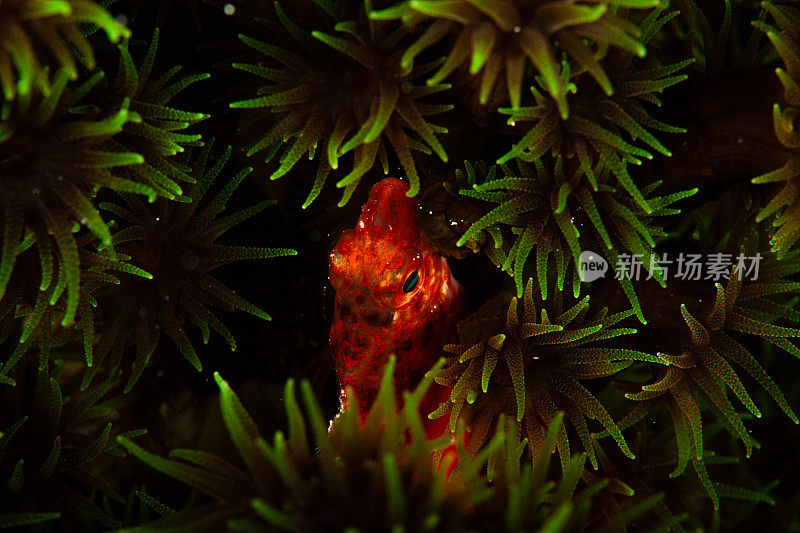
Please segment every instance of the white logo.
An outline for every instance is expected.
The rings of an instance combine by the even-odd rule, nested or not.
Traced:
[[[602,278],[607,271],[609,266],[606,260],[597,253],[590,251],[582,251],[579,258],[579,276],[582,282],[591,282],[596,280]]]

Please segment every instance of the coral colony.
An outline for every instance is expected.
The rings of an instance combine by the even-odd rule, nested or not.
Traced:
[[[0,529],[12,532],[369,532],[800,531],[800,162],[800,5],[790,0],[0,0]]]

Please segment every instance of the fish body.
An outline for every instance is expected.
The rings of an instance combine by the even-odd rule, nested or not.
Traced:
[[[387,178],[373,186],[355,228],[344,231],[330,254],[329,277],[336,294],[330,341],[339,386],[341,408],[347,407],[346,389],[352,387],[362,414],[367,413],[377,394],[385,365],[391,354],[396,354],[395,385],[399,399],[402,391],[412,389],[442,354],[442,347],[448,334],[452,334],[464,308],[462,287],[454,278],[445,259],[429,247],[422,238],[416,215],[416,202],[407,196],[408,183],[394,178]],[[422,405],[428,412],[436,408],[447,392],[444,387],[435,386]]]

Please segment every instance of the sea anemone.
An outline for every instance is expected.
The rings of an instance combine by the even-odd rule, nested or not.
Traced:
[[[676,133],[686,131],[657,120],[648,113],[644,104],[662,105],[658,94],[686,79],[686,74],[674,74],[693,61],[687,60],[664,66],[659,65],[643,68],[634,62],[635,56],[627,52],[612,49],[604,63],[614,84],[615,90],[612,96],[599,92],[596,87],[587,84],[585,76],[579,74],[569,85],[569,92],[575,92],[568,116],[561,114],[556,100],[541,93],[535,85],[530,87],[535,99],[535,105],[521,108],[500,108],[501,112],[509,115],[509,124],[519,127],[524,121],[534,124],[507,153],[497,160],[501,164],[515,158],[531,162],[549,153],[555,158],[575,159],[596,191],[597,185],[593,168],[600,162],[615,176],[619,183],[648,214],[652,210],[628,172],[628,163],[640,165],[643,159],[652,159],[651,149],[669,157],[672,153],[653,135],[653,131]],[[674,11],[661,17],[663,7],[653,11],[642,25],[643,43],[648,41],[668,21],[678,13]],[[563,76],[566,84],[570,77],[568,66],[565,62]]]
[[[586,458],[583,453],[570,458],[563,476],[553,477],[549,466],[562,426],[563,413],[556,413],[538,450],[527,464],[521,460],[528,443],[520,439],[516,426],[499,419],[496,434],[477,456],[470,456],[460,445],[443,449],[449,438],[428,440],[419,413],[419,404],[439,367],[433,368],[413,392],[405,392],[403,406],[398,413],[392,376],[394,357],[386,366],[380,392],[366,417],[362,417],[354,400],[328,426],[307,381],[300,384],[306,415],[296,399],[294,380],[287,381],[284,394],[289,434],[278,431],[268,443],[228,384],[216,373],[224,422],[246,471],[218,456],[197,450],[176,449],[167,458],[152,454],[123,436],[118,442],[146,464],[210,497],[210,501],[176,513],[148,495],[144,495],[148,504],[165,518],[126,530],[135,533],[176,526],[184,531],[285,529],[290,531],[393,530],[420,531],[475,531],[497,526],[506,531],[557,531],[569,524],[577,528],[594,518],[593,498],[609,483],[603,479],[576,491]],[[610,531],[633,521],[661,498],[657,496],[611,520],[600,519]],[[458,466],[453,468],[454,457],[458,456]]]
[[[605,255],[614,267],[620,261],[620,254],[636,255],[645,270],[663,286],[664,282],[655,249],[655,239],[666,235],[662,228],[654,224],[655,218],[678,214],[680,210],[669,206],[679,200],[697,193],[696,189],[660,196],[650,196],[661,182],[656,182],[643,189],[643,197],[652,210],[648,213],[628,195],[608,184],[610,172],[596,169],[592,174],[595,187],[591,187],[583,170],[577,167],[571,177],[565,169],[563,160],[536,159],[534,169],[518,160],[517,173],[507,166],[485,168],[465,163],[466,173],[460,173],[459,194],[489,203],[483,216],[474,221],[456,243],[485,251],[498,266],[514,277],[518,296],[522,295],[525,267],[531,254],[535,256],[536,274],[542,298],[546,300],[553,276],[557,290],[561,292],[570,272],[574,297],[580,293],[581,252],[587,250]],[[617,275],[618,280],[641,322],[646,322],[630,278],[626,275]],[[505,225],[512,231],[501,231]]]
[[[693,67],[704,74],[711,75],[727,69],[748,70],[758,69],[772,48],[764,39],[764,32],[758,27],[753,29],[746,41],[739,42],[735,34],[743,19],[748,23],[753,19],[763,22],[768,12],[762,6],[757,14],[753,9],[757,4],[748,5],[725,0],[718,32],[714,32],[709,15],[693,0],[676,0],[675,6],[681,13],[680,20],[683,24],[674,24],[671,29],[675,30],[675,42],[681,45],[684,50],[690,50],[695,60]],[[665,41],[671,43],[673,38]]]
[[[109,368],[119,368],[126,346],[136,346],[133,366],[125,391],[129,390],[138,378],[156,349],[162,334],[168,336],[187,360],[199,371],[202,365],[185,329],[187,324],[194,324],[202,332],[203,342],[208,343],[211,329],[224,336],[233,351],[236,347],[234,336],[211,309],[240,310],[269,321],[269,315],[213,277],[210,273],[218,267],[243,260],[264,259],[296,254],[296,250],[218,244],[217,240],[229,230],[273,204],[273,200],[264,200],[237,212],[226,212],[227,202],[252,169],[243,169],[221,186],[214,196],[207,195],[230,158],[231,148],[227,148],[211,166],[207,166],[213,140],[206,145],[195,160],[192,174],[194,184],[189,187],[187,195],[191,202],[176,202],[161,198],[148,204],[135,195],[123,194],[121,203],[104,202],[99,205],[118,223],[119,230],[110,237],[114,247],[151,275],[152,279],[129,275],[120,277],[120,283],[99,288],[92,294],[97,301],[97,310],[87,310],[103,322],[94,326],[97,336],[93,359],[85,377],[84,385],[89,382],[103,360],[110,355]]]
[[[568,80],[559,64],[558,56],[562,50],[588,72],[608,96],[617,90],[599,61],[609,47],[618,47],[642,58],[646,53],[645,45],[637,39],[647,30],[640,31],[634,23],[626,19],[624,12],[626,8],[646,9],[656,7],[659,2],[652,0],[567,1],[511,0],[410,0],[374,13],[370,17],[379,20],[401,18],[409,25],[428,23],[420,36],[403,54],[401,62],[404,69],[411,69],[418,54],[451,34],[454,41],[447,53],[447,59],[429,80],[431,84],[439,83],[455,70],[468,64],[470,75],[482,74],[478,101],[485,105],[503,72],[512,109],[520,106],[528,61],[533,67],[535,75],[541,79],[543,87],[555,101],[560,117],[566,118],[569,112],[566,97]]]
[[[540,447],[548,427],[558,411],[563,411],[593,466],[598,467],[588,420],[596,420],[608,431],[625,455],[632,455],[619,429],[604,406],[584,385],[584,381],[613,375],[637,361],[662,362],[656,356],[624,348],[605,347],[597,342],[633,333],[635,329],[615,326],[620,321],[632,315],[632,311],[608,315],[607,308],[590,313],[588,295],[570,307],[563,304],[560,292],[556,292],[552,300],[536,306],[533,295],[533,281],[529,279],[522,298],[512,297],[505,313],[498,302],[491,301],[459,326],[460,344],[446,345],[443,349],[449,354],[445,366],[435,381],[452,389],[449,400],[441,405],[430,417],[450,415],[450,428],[454,430],[461,420],[471,429],[468,452],[476,453],[491,434],[500,415],[504,414],[516,421],[535,453]],[[571,453],[566,426],[559,430],[557,445],[562,467],[566,469]]]
[[[525,438],[519,442],[519,431],[515,424],[505,422],[505,417],[500,418],[495,439],[502,438],[505,445],[490,457],[486,475],[493,483],[493,494],[477,507],[470,531],[484,531],[497,529],[499,523],[504,531],[584,531],[588,529],[600,531],[617,531],[640,523],[641,516],[659,504],[665,495],[648,495],[629,505],[613,514],[607,513],[597,496],[606,490],[614,490],[616,480],[590,474],[585,468],[586,454],[581,453],[570,458],[561,475],[554,478],[550,465],[565,414],[559,411],[550,424],[540,449],[528,461],[523,458],[527,443]],[[665,520],[657,525],[663,528],[669,523]]]
[[[45,92],[50,84],[47,78],[47,69],[63,71],[71,81],[78,80],[79,70],[78,62],[88,69],[95,69],[96,63],[92,47],[84,34],[82,25],[94,24],[104,31],[110,41],[116,43],[122,38],[130,36],[130,31],[119,23],[102,7],[90,0],[8,0],[0,3],[0,84],[6,101],[11,101],[17,96],[27,97],[35,85]]]
[[[107,249],[97,250],[91,245],[98,243],[93,233],[85,232],[75,237],[81,271],[78,304],[74,322],[64,327],[61,323],[69,304],[62,296],[66,288],[66,269],[61,265],[22,246],[18,249],[17,262],[19,266],[12,274],[8,290],[0,300],[0,344],[7,348],[0,351],[5,356],[0,367],[0,380],[8,377],[12,369],[25,354],[38,352],[47,359],[58,349],[71,343],[77,337],[82,337],[88,363],[91,365],[94,339],[94,307],[97,303],[92,294],[99,288],[109,284],[119,284],[119,272],[151,279],[149,274],[125,261],[126,257]],[[26,273],[41,267],[42,278],[38,285]],[[28,239],[27,246],[32,246],[34,240]],[[5,342],[14,337],[18,342]]]
[[[389,173],[391,148],[410,182],[409,197],[419,192],[420,180],[413,152],[434,153],[444,162],[448,159],[438,137],[445,129],[427,122],[429,116],[450,110],[452,106],[423,102],[423,97],[445,90],[450,86],[442,84],[418,85],[419,78],[432,70],[438,63],[427,63],[407,71],[400,66],[400,44],[408,30],[397,24],[369,19],[371,2],[342,2],[335,5],[326,1],[314,0],[320,12],[311,31],[300,27],[285,13],[280,3],[275,2],[275,12],[281,24],[263,23],[264,41],[240,34],[241,41],[262,55],[260,62],[234,63],[235,67],[255,75],[264,80],[251,98],[231,103],[232,108],[253,108],[262,111],[252,124],[265,130],[247,150],[248,157],[266,150],[266,161],[270,160],[286,145],[278,167],[270,176],[274,180],[289,172],[305,154],[320,161],[316,178],[303,207],[307,207],[318,195],[332,170],[338,169],[342,156],[353,151],[353,169],[336,183],[345,189],[340,206],[348,201],[362,177],[380,160],[384,173]]]
[[[81,270],[80,255],[73,233],[83,225],[99,239],[101,248],[111,247],[111,234],[108,226],[91,200],[97,189],[104,188],[154,196],[155,191],[147,185],[121,177],[119,168],[141,164],[144,158],[136,153],[108,148],[109,141],[127,122],[139,120],[137,115],[128,112],[126,100],[106,114],[92,118],[71,111],[102,77],[100,72],[77,86],[68,88],[68,72],[59,70],[47,95],[36,92],[27,97],[20,96],[4,104],[0,124],[0,208],[3,231],[2,248],[0,252],[0,298],[5,291],[18,253],[35,242],[41,258],[42,292],[57,281],[52,276],[54,263],[64,284],[66,304],[62,325],[72,322],[78,307]]]
[[[744,443],[747,458],[755,445],[744,423],[744,419],[733,407],[728,394],[729,389],[754,417],[762,416],[734,368],[741,368],[767,392],[795,424],[798,418],[780,389],[757,360],[739,340],[742,335],[754,336],[800,358],[800,349],[788,339],[800,337],[800,329],[782,326],[775,323],[784,320],[795,322],[800,318],[800,313],[793,308],[792,297],[796,297],[799,285],[786,277],[800,272],[800,252],[795,251],[780,260],[768,253],[761,261],[756,280],[752,279],[753,272],[744,272],[748,264],[737,265],[738,260],[733,259],[735,266],[725,286],[716,282],[716,295],[712,310],[698,320],[683,303],[680,312],[688,330],[678,350],[657,354],[668,365],[657,367],[651,382],[641,386],[639,391],[626,393],[627,398],[643,402],[627,415],[627,421],[639,419],[661,404],[666,404],[673,419],[678,450],[678,462],[670,477],[680,476],[690,460],[717,509],[719,500],[704,465],[704,440],[699,399],[704,397],[730,433]],[[742,242],[739,254],[744,258],[756,257],[758,238],[751,233]]]
[[[699,478],[684,475],[675,479],[668,475],[678,461],[672,424],[667,413],[661,412],[656,416],[650,416],[625,429],[636,459],[630,460],[597,447],[598,460],[600,467],[598,472],[585,471],[582,478],[590,487],[603,480],[607,480],[606,486],[594,498],[593,502],[598,511],[594,515],[612,521],[660,494],[664,497],[648,509],[647,515],[635,521],[638,528],[657,526],[664,531],[704,530],[703,517],[706,513],[699,508],[707,508],[707,492]],[[707,446],[705,451],[706,463],[711,468],[715,479],[714,486],[722,503],[729,502],[721,516],[724,529],[729,529],[736,519],[756,509],[759,502],[774,505],[776,501],[768,494],[775,484],[761,487],[746,468],[732,466],[739,463],[739,457],[713,453]],[[724,429],[721,423],[706,423],[704,428],[706,439],[712,439]],[[736,478],[735,484],[721,482],[722,478],[728,481]],[[735,475],[724,475],[734,469]]]
[[[775,20],[777,28],[759,21],[754,24],[765,32],[784,62],[784,68],[777,68],[776,73],[784,88],[784,97],[788,105],[782,110],[780,104],[774,103],[773,116],[775,134],[783,146],[792,151],[783,167],[751,179],[754,184],[782,183],[783,187],[757,215],[756,221],[760,222],[773,215],[778,214],[772,225],[778,228],[770,242],[772,249],[780,258],[788,253],[800,234],[800,154],[797,149],[800,145],[800,136],[795,130],[795,124],[800,108],[800,55],[797,50],[800,40],[800,26],[796,23],[800,16],[800,11],[793,7],[765,2],[763,4]]]
[[[12,372],[14,386],[0,385],[0,477],[4,489],[0,494],[0,509],[9,514],[0,514],[0,527],[33,525],[61,517],[60,525],[68,530],[83,531],[87,524],[95,523],[107,527],[117,527],[118,523],[93,502],[93,492],[97,491],[113,499],[122,501],[97,468],[98,459],[111,455],[125,455],[112,437],[111,404],[104,400],[112,384],[108,380],[83,394],[73,395],[65,388],[63,361],[52,363],[43,358],[29,357]],[[143,432],[130,432],[125,435],[132,438]]]
[[[192,183],[188,167],[175,160],[173,156],[184,152],[187,147],[202,146],[201,135],[197,133],[179,133],[207,118],[208,114],[180,110],[170,106],[170,101],[191,84],[209,78],[209,73],[198,73],[176,78],[183,67],[174,66],[157,78],[151,79],[158,45],[159,31],[157,27],[141,64],[138,69],[128,49],[128,40],[123,41],[119,48],[119,62],[115,78],[109,83],[103,83],[98,92],[99,108],[115,107],[121,102],[129,102],[128,109],[137,115],[139,120],[125,124],[120,132],[115,135],[112,144],[113,148],[140,153],[144,158],[144,164],[124,169],[124,175],[133,181],[146,184],[160,195],[170,199],[178,198],[183,192],[177,181]]]
[[[284,397],[289,429],[288,438],[279,430],[270,443],[262,437],[254,422],[227,383],[216,373],[222,414],[230,436],[247,471],[242,470],[220,457],[196,450],[174,450],[168,458],[156,456],[123,437],[119,443],[150,466],[181,481],[211,498],[211,503],[171,515],[161,521],[130,531],[149,531],[151,527],[178,525],[186,531],[261,529],[281,528],[298,531],[338,531],[350,528],[365,530],[451,530],[469,519],[470,509],[485,496],[485,480],[478,474],[488,457],[501,443],[500,438],[479,458],[470,462],[464,461],[448,481],[449,460],[438,462],[433,455],[445,442],[427,440],[418,411],[419,403],[433,378],[426,377],[413,393],[406,393],[403,407],[398,414],[392,377],[394,357],[387,366],[379,395],[365,419],[355,406],[339,414],[329,427],[307,381],[300,385],[306,415],[296,400],[294,380],[287,381]]]

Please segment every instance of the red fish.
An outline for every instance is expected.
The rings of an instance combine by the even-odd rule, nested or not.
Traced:
[[[455,331],[455,326],[463,311],[463,291],[452,275],[446,259],[430,248],[422,238],[416,216],[416,202],[407,196],[408,184],[400,179],[387,178],[373,186],[356,227],[343,232],[330,255],[329,276],[336,293],[334,316],[330,334],[330,344],[333,352],[342,408],[346,407],[345,389],[350,386],[354,390],[361,412],[366,413],[377,395],[384,367],[390,354],[396,354],[395,384],[398,394],[413,388],[441,355],[446,335]],[[446,397],[447,389],[436,385],[421,407],[430,413]],[[429,425],[429,432],[441,433]]]

